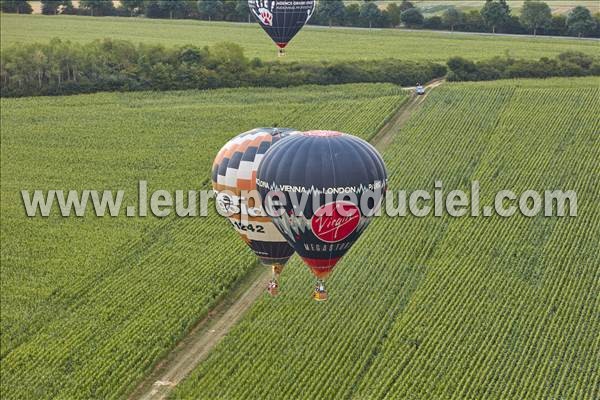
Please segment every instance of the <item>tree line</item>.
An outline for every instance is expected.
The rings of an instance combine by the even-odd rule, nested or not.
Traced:
[[[384,9],[380,8],[371,0],[347,4],[342,0],[318,1],[317,9],[309,24],[336,26],[393,28],[402,26],[415,29],[449,30],[454,31],[523,34],[588,37],[600,37],[600,13],[592,14],[588,8],[581,6],[574,7],[567,15],[553,14],[547,3],[535,0],[525,0],[519,16],[514,15],[506,0],[487,0],[481,9],[464,12],[456,7],[445,5],[434,6],[440,15],[425,17],[420,9],[408,0],[404,0],[400,3],[390,1]],[[116,8],[112,1],[100,0],[81,0],[77,9],[70,0],[42,0],[42,13],[47,15],[64,14],[103,16],[111,15],[122,16],[145,16],[149,18],[182,18],[247,22],[251,21],[247,0],[121,0]],[[3,0],[2,5],[2,12],[32,13],[32,8],[26,0]]]
[[[257,58],[250,59],[245,56],[242,47],[232,43],[223,43],[208,47],[186,46],[167,48],[160,45],[137,44],[124,40],[105,39],[83,44],[53,38],[48,44],[37,43],[13,45],[2,48],[0,65],[1,97],[10,97],[88,93],[103,91],[172,90],[223,88],[228,87],[284,87],[311,84],[326,85],[330,84],[386,82],[406,86],[444,76],[447,71],[444,65],[428,62],[407,61],[392,59],[373,61],[298,63],[264,62]]]
[[[248,59],[240,46],[232,43],[222,43],[209,47],[185,46],[166,48],[161,45],[137,44],[124,40],[104,39],[82,44],[54,38],[48,43],[15,44],[1,49],[0,65],[1,97],[78,94],[102,91],[176,90],[197,89],[211,89],[229,87],[284,87],[311,84],[323,85],[353,83],[370,83],[385,82],[405,86],[410,86],[444,76],[453,81],[502,79],[507,78],[542,78],[554,76],[600,76],[600,61],[582,53],[568,52],[551,59],[544,57],[537,61],[499,57],[477,62],[458,57],[451,58],[446,65],[430,62],[400,60],[396,59],[301,63],[265,62],[257,58]]]

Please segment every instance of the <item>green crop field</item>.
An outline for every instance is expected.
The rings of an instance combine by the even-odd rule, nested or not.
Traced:
[[[122,398],[219,298],[254,265],[254,258],[226,221],[211,211],[209,218],[104,217],[62,218],[58,216],[27,218],[20,196],[20,189],[126,190],[124,204],[135,204],[137,180],[147,180],[150,190],[197,190],[208,187],[212,159],[222,144],[236,134],[269,123],[301,129],[322,128],[350,131],[368,139],[408,95],[393,85],[375,84],[285,89],[245,89],[152,93],[110,93],[64,97],[44,97],[1,100],[1,285],[2,375],[1,386],[2,398]]]
[[[507,188],[515,191],[555,189],[576,190],[578,197],[578,216],[574,218],[512,217],[469,218],[433,217],[379,218],[339,264],[329,283],[330,300],[325,304],[310,301],[311,274],[296,258],[284,273],[284,292],[278,299],[260,299],[242,321],[176,391],[174,398],[279,399],[321,398],[470,399],[497,398],[527,399],[594,399],[600,397],[600,336],[600,194],[599,190],[600,128],[600,90],[597,79],[557,79],[542,81],[506,81],[489,83],[447,84],[433,91],[384,153],[391,178],[391,188],[413,189],[433,188],[435,180],[442,180],[444,188],[469,190],[471,180],[481,181],[481,205],[491,204],[496,191]]]
[[[579,40],[572,38],[537,38],[475,35],[441,32],[411,32],[391,29],[377,30],[316,27],[308,26],[292,41],[285,61],[348,60],[394,58],[445,62],[450,56],[460,56],[472,59],[484,59],[509,54],[514,57],[529,58],[539,58],[545,56],[554,56],[565,51],[574,50],[597,55],[599,42],[595,40]],[[206,22],[187,20],[153,20],[140,18],[22,15],[1,14],[1,47],[15,43],[46,42],[55,37],[80,42],[87,42],[101,38],[109,37],[154,44],[158,43],[170,46],[188,44],[203,46],[225,41],[236,42],[244,48],[248,56],[271,60],[276,59],[276,51],[272,42],[257,24]]]
[[[522,216],[478,218],[429,217],[377,218],[336,269],[328,284],[330,301],[318,304],[310,299],[314,278],[296,256],[283,273],[281,297],[259,299],[209,355],[171,394],[173,398],[228,399],[373,398],[424,399],[600,399],[600,163],[600,83],[597,77],[462,83],[444,83],[402,109],[405,123],[383,153],[391,179],[391,189],[431,189],[441,180],[445,190],[470,190],[471,180],[481,182],[482,205],[491,205],[497,190],[576,190],[578,197],[578,217],[551,218]],[[211,207],[208,218],[125,217],[125,206],[137,204],[137,181],[148,180],[149,190],[207,190],[212,160],[219,148],[233,135],[260,126],[289,126],[300,130],[332,128],[370,139],[409,97],[408,92],[387,83],[275,89],[247,88],[198,91],[143,92],[0,99],[0,325],[1,397],[9,399],[97,399],[126,398],[216,304],[253,279],[257,269],[255,258],[231,228]],[[444,63],[452,55],[477,60],[506,55],[534,59],[574,49],[597,57],[600,40],[559,39],[319,27],[307,26],[293,41],[283,62],[396,58]],[[257,24],[131,18],[0,14],[1,49],[59,38],[84,43],[107,37],[170,47],[187,44],[204,46],[226,41],[241,44],[247,56],[276,61],[275,47]],[[27,218],[20,191],[24,190],[126,190],[120,217],[104,216],[60,217],[56,206],[51,217]],[[415,1],[435,14],[444,1]],[[562,13],[575,2],[559,0],[550,6]],[[459,8],[469,9],[479,2],[454,1]],[[509,2],[516,11],[522,2]]]

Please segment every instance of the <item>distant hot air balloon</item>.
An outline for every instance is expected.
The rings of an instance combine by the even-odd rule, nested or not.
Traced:
[[[310,268],[318,280],[313,297],[317,300],[324,300],[328,297],[323,283],[336,264],[355,242],[367,226],[371,217],[380,209],[387,185],[387,174],[383,160],[375,148],[365,141],[351,135],[332,131],[310,131],[283,139],[271,148],[261,163],[257,175],[257,187],[266,210],[272,218],[274,224]]]
[[[311,17],[315,10],[315,0],[247,0],[252,13],[256,18],[261,26],[271,38],[279,48],[279,55],[284,55],[284,49],[292,39],[308,21]]]
[[[278,289],[278,278],[285,264],[293,254],[294,250],[275,227],[262,208],[256,188],[256,172],[265,154],[272,144],[297,131],[290,129],[266,128],[257,128],[237,136],[224,145],[217,155],[213,164],[212,173],[212,183],[213,189],[216,193],[217,206],[222,214],[226,215],[236,230],[264,265],[272,267],[273,275],[268,287],[270,293],[276,296]]]

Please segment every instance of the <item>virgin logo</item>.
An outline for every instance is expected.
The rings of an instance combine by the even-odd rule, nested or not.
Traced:
[[[311,220],[311,225],[313,233],[321,240],[328,243],[333,243],[338,242],[346,238],[354,232],[357,227],[360,220],[360,212],[358,208],[355,204],[348,202],[332,202],[320,207],[315,213]]]

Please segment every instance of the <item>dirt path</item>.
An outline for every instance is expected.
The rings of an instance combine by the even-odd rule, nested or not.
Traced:
[[[444,82],[444,79],[437,79],[430,82],[425,85],[426,90],[424,95],[419,96],[414,93],[414,88],[407,88],[412,91],[412,92],[409,98],[380,130],[373,138],[371,142],[380,153],[391,144],[394,136],[403,125],[407,122],[410,117],[422,104],[429,93],[430,90],[440,85]]]
[[[266,295],[265,288],[271,274],[271,270],[263,266],[258,265],[240,281],[232,291],[202,320],[195,326],[185,339],[181,341],[167,357],[159,363],[150,376],[142,382],[134,392],[130,395],[129,399],[165,399],[171,390],[187,376],[201,361],[205,359],[214,347],[241,318],[254,302],[262,295]]]
[[[217,306],[202,320],[193,328],[186,338],[182,340],[170,354],[157,365],[151,375],[143,381],[131,395],[130,399],[154,400],[165,399],[173,388],[185,378],[199,363],[205,359],[213,348],[243,316],[260,296],[265,295],[265,288],[271,274],[270,270],[262,266],[255,266]],[[432,81],[426,85],[426,94],[421,96],[415,95],[413,87],[410,97],[381,129],[371,141],[377,149],[381,151],[390,144],[394,136],[411,115],[420,107],[430,90],[445,82],[441,79]]]

